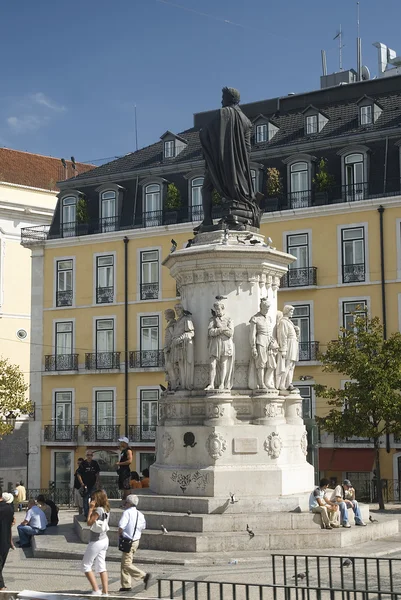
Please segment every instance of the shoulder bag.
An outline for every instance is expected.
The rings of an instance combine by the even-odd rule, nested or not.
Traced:
[[[119,539],[118,549],[122,552],[127,553],[131,552],[134,537],[136,532],[137,525],[139,514],[137,510],[137,516],[134,530],[133,537],[129,538],[121,536]]]
[[[109,531],[108,518],[108,513],[103,513],[103,515],[101,516],[91,525],[90,530],[95,533],[105,533]]]

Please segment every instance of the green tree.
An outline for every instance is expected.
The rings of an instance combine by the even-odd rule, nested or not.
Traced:
[[[327,165],[328,167],[328,162],[326,158],[321,158],[318,164],[318,169],[314,178],[313,179],[313,183],[315,184],[317,192],[327,192],[331,190],[335,182],[334,176],[328,172]]]
[[[89,219],[88,211],[88,207],[86,198],[82,196],[80,196],[77,203],[76,213],[77,221],[80,223],[87,223]]]
[[[328,343],[326,352],[320,356],[324,372],[338,372],[350,379],[343,389],[316,385],[316,394],[320,397],[328,399],[328,404],[331,408],[326,416],[316,419],[321,428],[342,438],[357,436],[373,439],[375,453],[375,465],[377,481],[377,490],[380,509],[384,509],[383,493],[381,481],[380,454],[380,444],[382,436],[391,433],[401,435],[401,334],[397,332],[385,340],[383,336],[383,328],[378,317],[369,319],[365,313],[354,313],[353,327],[348,329],[341,328],[337,339]]]
[[[7,423],[7,417],[11,416],[16,418],[22,415],[26,415],[30,413],[32,408],[30,401],[27,399],[26,394],[29,386],[25,383],[24,376],[19,367],[10,363],[8,359],[0,358],[0,439],[5,435],[12,433],[13,429],[13,425]]]
[[[167,191],[165,203],[165,208],[168,210],[178,210],[181,206],[181,195],[179,190],[174,183],[169,183],[167,187]]]

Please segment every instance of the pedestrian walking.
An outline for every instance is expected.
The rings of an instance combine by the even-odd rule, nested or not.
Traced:
[[[80,516],[83,512],[83,491],[77,474],[80,467],[84,460],[83,458],[77,458],[77,468],[74,474],[74,504],[78,509],[78,513]]]
[[[99,478],[100,468],[98,462],[93,459],[93,451],[87,450],[85,459],[77,470],[77,476],[80,483],[83,495],[83,511],[86,519],[88,517],[89,501],[93,492],[99,487]]]
[[[131,474],[130,467],[133,458],[132,451],[129,447],[129,441],[127,437],[122,437],[118,440],[120,444],[120,455],[119,460],[116,464],[117,468],[118,480],[118,486],[122,493],[122,499],[124,500],[129,493],[130,487],[130,478]]]
[[[106,554],[109,544],[109,539],[107,533],[109,529],[109,522],[110,508],[108,498],[104,490],[93,491],[91,502],[89,504],[87,523],[90,527],[90,540],[83,557],[82,564],[82,569],[86,576],[92,587],[92,595],[108,594],[108,576],[106,566]],[[95,567],[95,572],[99,574],[102,586],[102,591],[99,589],[93,569],[93,564]]]
[[[13,495],[6,492],[0,497],[0,591],[6,590],[6,588],[3,576],[3,571],[9,551],[12,546],[12,526],[15,522],[13,500]]]
[[[26,502],[26,489],[23,484],[23,481],[19,481],[21,482],[17,482],[14,492],[15,499],[14,499],[16,506],[18,508],[18,512],[23,510],[23,503]]]
[[[125,503],[126,508],[121,517],[119,523],[119,548],[122,552],[121,563],[121,587],[119,591],[131,591],[131,578],[135,581],[143,580],[144,586],[146,591],[151,575],[150,573],[145,573],[133,564],[133,558],[135,553],[138,548],[142,532],[146,527],[145,517],[141,512],[137,510],[138,500],[138,496],[131,494],[127,496]]]

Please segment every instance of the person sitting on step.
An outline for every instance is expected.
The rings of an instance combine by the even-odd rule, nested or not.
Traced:
[[[326,491],[330,482],[328,479],[322,478],[320,482],[319,486],[314,489],[310,496],[309,503],[309,510],[313,513],[321,514],[322,528],[330,530],[334,527],[340,527],[336,520],[338,510],[338,506],[326,498]]]

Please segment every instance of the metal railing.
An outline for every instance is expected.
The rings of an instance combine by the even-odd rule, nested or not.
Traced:
[[[335,434],[334,437],[334,442],[336,443],[353,444],[358,444],[362,443],[365,444],[367,443],[372,444],[373,440],[369,438],[365,438],[356,436],[345,437],[341,437]]]
[[[45,371],[78,371],[78,354],[56,354],[54,355],[45,355]]]
[[[152,227],[159,226],[163,224],[163,213],[162,209],[157,211],[152,211],[144,212],[142,215],[142,226],[145,227]]]
[[[304,191],[290,192],[288,195],[289,208],[292,209],[306,208],[312,205],[312,190],[306,190]]]
[[[46,499],[50,499],[57,505],[68,505],[69,507],[74,504],[74,489],[69,487],[56,487],[54,488],[27,488],[26,493],[27,499],[36,499],[38,495],[43,495]]]
[[[119,219],[118,215],[114,215],[114,216],[107,217],[103,217],[98,220],[98,233],[104,233],[112,231],[117,231],[118,229]]]
[[[152,427],[149,429],[145,429],[144,426],[138,425],[129,425],[129,431],[128,436],[130,442],[153,442],[156,438],[156,426]]]
[[[314,361],[318,360],[319,345],[319,341],[311,341],[307,342],[299,342],[299,361]]]
[[[99,304],[108,303],[112,303],[114,300],[114,288],[115,287],[112,286],[108,287],[97,287],[96,290],[96,303]]]
[[[36,243],[41,243],[46,240],[47,240],[50,229],[50,225],[36,225],[38,226],[27,227],[21,228],[21,245],[33,245]]]
[[[79,425],[44,425],[44,442],[68,442],[77,442],[78,438],[78,433]]]
[[[57,291],[56,294],[56,307],[72,306],[73,296],[73,290],[65,290],[61,291]]]
[[[157,299],[159,294],[159,282],[154,282],[150,283],[140,284],[140,299],[143,300],[153,299]]]
[[[86,442],[107,441],[114,442],[118,442],[118,438],[120,437],[120,425],[86,425],[84,428],[84,439]]]
[[[317,267],[305,267],[303,268],[290,268],[286,274],[282,277],[281,282],[281,288],[297,287],[306,286],[317,286]]]
[[[343,283],[364,282],[365,280],[365,263],[358,264],[353,264],[343,265],[342,270]]]
[[[97,370],[116,369],[120,369],[120,352],[100,352],[96,353],[85,353],[85,370]]]
[[[163,350],[144,350],[142,351],[131,351],[129,354],[129,368],[154,367],[163,367],[165,363]]]

